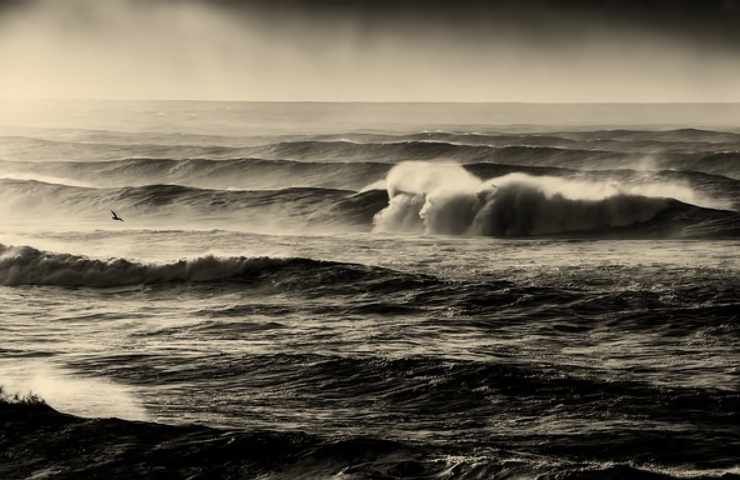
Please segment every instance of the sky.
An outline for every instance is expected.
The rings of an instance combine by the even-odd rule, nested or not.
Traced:
[[[246,100],[257,101],[528,102],[740,102],[740,0],[546,1],[519,1],[309,0],[0,0],[0,98],[15,100],[58,98]]]

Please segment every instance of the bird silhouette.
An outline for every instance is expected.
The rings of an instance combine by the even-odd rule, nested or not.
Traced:
[[[118,215],[115,211],[111,210],[112,218],[112,220],[117,221],[119,221],[124,222],[124,220],[120,217]]]

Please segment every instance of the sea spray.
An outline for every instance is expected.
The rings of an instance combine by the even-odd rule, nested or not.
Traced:
[[[649,222],[661,213],[679,205],[700,209],[675,199],[690,203],[698,200],[696,195],[689,187],[664,183],[624,185],[614,181],[593,181],[547,176],[533,176],[521,173],[514,173],[482,181],[457,164],[434,164],[426,162],[403,162],[391,170],[386,179],[389,205],[374,217],[374,231],[414,231],[427,233],[514,236],[546,235],[568,233],[599,232],[616,228],[628,227]]]

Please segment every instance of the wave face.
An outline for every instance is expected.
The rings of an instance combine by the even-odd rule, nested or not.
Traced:
[[[343,287],[346,282],[362,281],[367,289],[382,289],[386,283],[390,285],[397,281],[406,282],[413,287],[420,277],[395,273],[382,269],[360,265],[321,261],[302,258],[261,258],[239,257],[222,258],[207,256],[163,264],[146,264],[119,258],[103,260],[64,253],[52,253],[25,246],[7,246],[0,244],[0,285],[12,286],[21,285],[38,285],[101,288],[140,285],[150,285],[184,283],[234,283],[259,285],[267,281],[273,288],[286,289],[292,286],[304,289],[325,285]],[[373,279],[378,281],[371,285]]]
[[[374,217],[376,231],[423,231],[427,233],[482,235],[513,237],[568,234],[689,236],[698,231],[697,226],[707,222],[713,226],[713,235],[735,236],[738,232],[740,216],[736,213],[701,208],[674,200],[675,196],[693,197],[692,191],[668,185],[646,185],[625,189],[613,184],[582,181],[545,176],[535,177],[523,174],[511,174],[484,182],[459,166],[411,162],[398,165],[389,174],[386,181],[389,199],[389,205]],[[651,192],[649,197],[640,192]]]
[[[353,191],[316,188],[288,188],[276,190],[213,190],[174,185],[153,185],[107,189],[77,187],[26,180],[6,180],[0,180],[0,210],[6,218],[39,223],[70,222],[76,221],[99,222],[109,217],[109,210],[114,209],[136,225],[149,225],[154,222],[163,226],[195,221],[210,225],[220,225],[232,228],[244,226],[258,227],[303,228],[317,215],[332,208],[339,202],[354,194]],[[341,222],[342,218],[335,218],[336,222]]]
[[[5,470],[15,478],[31,478],[39,471],[74,471],[77,478],[159,478],[164,470],[169,478],[191,478],[194,471],[204,478],[241,478],[243,473],[265,479],[294,478],[332,478],[350,473],[353,478],[556,478],[566,480],[583,480],[605,478],[624,478],[654,480],[668,480],[687,477],[699,480],[739,478],[730,468],[690,474],[658,468],[646,462],[644,466],[636,466],[634,461],[557,460],[539,455],[528,455],[505,448],[473,449],[463,453],[445,446],[417,444],[367,437],[352,437],[332,439],[299,432],[220,430],[190,425],[172,426],[112,419],[86,419],[60,413],[38,399],[0,399],[0,426],[14,434],[0,436],[0,448],[7,453],[0,471]],[[667,436],[657,436],[652,439],[656,443],[671,442]]]

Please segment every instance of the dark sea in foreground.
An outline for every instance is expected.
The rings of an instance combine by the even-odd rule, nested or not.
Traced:
[[[335,479],[605,479],[740,478],[740,105],[373,104],[178,102],[54,102],[29,105],[5,103],[0,118],[0,441],[0,479],[156,478]],[[126,221],[110,220],[113,209]]]

